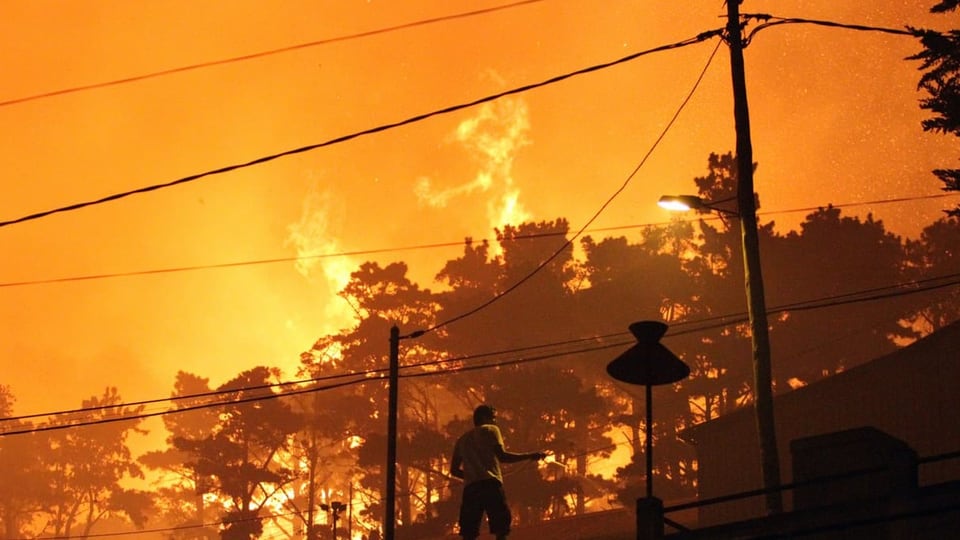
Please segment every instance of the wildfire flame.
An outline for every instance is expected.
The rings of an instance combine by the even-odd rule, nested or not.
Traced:
[[[490,228],[501,228],[505,225],[522,223],[532,217],[520,201],[520,189],[514,185],[513,166],[518,151],[531,143],[528,134],[530,130],[529,112],[525,101],[518,99],[503,99],[480,107],[475,115],[459,123],[451,135],[453,140],[464,147],[480,164],[472,180],[441,189],[435,188],[429,178],[421,178],[415,187],[415,192],[421,203],[433,207],[446,207],[452,200],[479,192],[489,194],[486,204],[486,217]]]

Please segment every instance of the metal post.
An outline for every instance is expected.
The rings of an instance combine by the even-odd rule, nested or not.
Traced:
[[[309,473],[308,486],[308,497],[306,523],[307,540],[315,540],[315,534],[314,530],[315,524],[315,480],[316,460],[311,457],[311,461]]]
[[[756,422],[760,448],[761,469],[764,488],[771,489],[780,486],[780,471],[773,408],[771,358],[763,283],[760,262],[753,178],[753,161],[740,21],[739,6],[740,0],[727,0],[728,13],[727,30],[730,52],[735,121],[738,182],[737,197],[741,231],[745,278],[745,287],[752,338],[753,368],[753,385]],[[778,490],[770,490],[766,497],[767,512],[772,514],[782,512],[782,497]]]
[[[646,386],[646,433],[645,437],[646,469],[646,497],[650,500],[653,496],[653,461],[652,454],[653,450],[652,401],[652,386],[648,384]]]
[[[647,497],[637,498],[637,538],[645,540],[660,540],[663,536],[664,521],[662,501],[653,497],[653,463],[652,459],[653,443],[652,387],[656,385],[663,385],[675,383],[689,376],[690,370],[688,366],[659,342],[667,330],[667,325],[658,321],[643,321],[630,324],[629,328],[638,342],[607,365],[607,371],[610,376],[619,381],[631,384],[643,384],[646,388],[646,438],[645,442],[646,464],[646,484]]]
[[[395,325],[391,328],[390,335],[389,385],[388,422],[387,447],[386,480],[385,514],[384,523],[384,540],[394,540],[395,517],[396,477],[397,435],[398,400],[399,344],[399,328]]]

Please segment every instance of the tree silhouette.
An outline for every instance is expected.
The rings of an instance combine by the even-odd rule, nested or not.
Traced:
[[[931,30],[923,30],[911,29],[919,35],[923,50],[907,59],[921,61],[920,70],[924,70],[918,84],[919,88],[927,93],[927,97],[920,101],[921,108],[930,111],[933,116],[922,121],[923,130],[960,136],[960,31],[954,30],[944,33]],[[960,169],[935,169],[934,174],[943,182],[945,191],[960,191]],[[960,3],[956,0],[944,0],[933,6],[931,11],[935,13],[943,13],[956,10]],[[960,216],[960,205],[947,213],[953,216]]]
[[[519,448],[545,448],[555,451],[554,473],[544,476],[544,471],[531,466],[513,474],[523,476],[523,482],[507,481],[507,489],[518,520],[534,523],[547,516],[583,511],[590,493],[587,467],[588,459],[609,455],[612,447],[606,435],[614,415],[608,394],[591,384],[585,385],[578,369],[590,370],[583,357],[560,358],[546,363],[525,363],[522,348],[558,340],[558,336],[587,335],[595,325],[585,328],[582,310],[578,309],[577,288],[585,273],[576,267],[567,241],[568,225],[563,219],[505,227],[496,237],[503,254],[493,255],[491,245],[466,242],[463,257],[449,262],[437,277],[453,288],[438,294],[442,319],[466,312],[522,282],[521,286],[468,318],[452,323],[444,335],[442,349],[461,359],[450,364],[469,370],[445,377],[445,385],[460,402],[465,418],[479,402],[489,402],[498,408],[508,446]],[[450,443],[471,425],[466,422],[449,424]],[[480,369],[485,357],[505,366]],[[568,495],[575,501],[572,509],[565,506]]]
[[[554,473],[537,482],[532,476],[523,482],[514,482],[515,486],[511,488],[511,497],[550,517],[559,517],[568,513],[581,514],[585,512],[591,482],[587,465],[590,460],[609,457],[613,449],[612,440],[608,435],[616,415],[616,408],[608,392],[593,385],[587,385],[568,364],[579,363],[576,359],[562,357],[551,361],[512,368],[503,368],[505,382],[490,389],[488,399],[510,412],[511,423],[510,444],[522,449],[545,449],[554,455],[554,461],[546,467],[554,467]],[[569,509],[566,504],[567,499],[573,499],[573,506]],[[563,468],[563,475],[556,472],[557,467]],[[520,383],[508,384],[514,379]],[[530,465],[523,469],[536,469]]]
[[[695,309],[697,293],[694,280],[686,267],[688,261],[681,257],[697,247],[693,243],[693,228],[687,223],[676,221],[669,227],[644,229],[641,243],[631,244],[624,238],[608,238],[596,243],[589,237],[583,240],[585,259],[582,265],[584,278],[590,284],[577,295],[583,329],[601,334],[613,329],[622,330],[633,322],[641,320],[662,320],[671,323],[687,318]],[[578,372],[590,384],[608,388],[611,401],[598,405],[598,410],[612,413],[610,421],[627,427],[632,451],[631,460],[641,465],[637,467],[619,467],[617,474],[620,484],[617,497],[631,505],[643,489],[646,420],[644,392],[623,385],[614,385],[604,370],[594,368],[592,373]],[[674,428],[676,418],[690,415],[687,393],[678,394],[677,388],[655,389],[656,412],[653,437],[658,448],[673,444],[677,438]],[[680,457],[676,452],[655,452],[655,475],[676,468],[674,460]],[[605,350],[594,355],[593,366],[605,366],[617,353]],[[678,474],[666,480],[658,483],[658,494],[667,483],[692,484],[693,476],[682,480]]]
[[[306,370],[315,376],[327,369],[335,369],[342,373],[379,373],[383,376],[337,394],[342,396],[362,397],[362,402],[354,400],[345,402],[350,408],[338,407],[350,419],[352,435],[360,436],[363,441],[357,454],[357,484],[366,495],[374,494],[364,510],[365,517],[380,522],[383,516],[386,413],[386,387],[383,381],[387,365],[388,341],[391,326],[395,325],[409,331],[428,328],[433,324],[437,308],[434,296],[429,290],[421,288],[407,277],[405,263],[395,263],[382,267],[376,263],[369,262],[361,265],[340,294],[357,309],[358,316],[356,326],[337,335],[323,337],[302,359]],[[412,524],[418,514],[430,513],[430,498],[416,499],[422,489],[432,490],[438,463],[444,457],[435,451],[432,459],[412,452],[408,446],[398,448],[398,519],[405,524]],[[401,393],[399,417],[400,441],[413,441],[414,435],[421,436],[425,429],[421,412],[437,406],[416,397],[434,394],[422,388],[429,383],[405,378],[399,388]],[[401,367],[423,363],[433,359],[430,346],[432,335],[421,339],[403,341],[400,361]]]
[[[842,216],[839,209],[828,206],[808,215],[799,232],[791,232],[770,246],[768,262],[770,268],[767,291],[771,306],[797,306],[779,317],[771,333],[771,340],[777,348],[774,375],[783,388],[793,378],[808,383],[888,353],[896,348],[894,340],[908,334],[899,322],[909,316],[910,305],[901,298],[884,299],[884,309],[879,310],[869,303],[845,303],[859,291],[880,289],[904,281],[904,247],[900,238],[886,231],[881,221]],[[826,298],[828,306],[814,310],[802,309],[805,300]]]
[[[168,433],[167,448],[146,453],[138,459],[144,466],[164,473],[157,499],[161,502],[161,511],[165,519],[181,527],[192,526],[201,530],[187,529],[171,534],[177,538],[208,538],[216,536],[216,530],[205,526],[206,517],[204,496],[208,493],[212,479],[198,471],[196,466],[200,456],[190,449],[195,447],[185,442],[197,443],[210,435],[219,424],[219,410],[215,407],[204,407],[186,412],[163,416],[163,422]],[[180,370],[176,376],[172,398],[198,397],[190,399],[176,399],[176,409],[192,408],[215,402],[221,397],[210,393],[209,380]]]
[[[322,380],[310,384],[316,391],[294,396],[288,400],[294,412],[304,418],[303,426],[292,438],[290,447],[280,459],[287,461],[296,476],[289,489],[294,495],[284,500],[284,510],[297,516],[305,525],[308,538],[319,538],[318,517],[324,513],[319,506],[337,499],[351,505],[353,501],[349,497],[355,474],[355,454],[353,447],[357,441],[356,436],[365,416],[363,412],[369,408],[369,401],[353,390],[324,388]],[[325,373],[321,365],[314,365],[313,376],[322,379]],[[339,523],[344,524],[351,511],[345,516],[340,516]]]
[[[960,319],[960,292],[955,286],[945,288],[937,285],[953,283],[960,274],[960,217],[950,217],[939,220],[923,229],[918,240],[908,241],[906,247],[909,264],[907,275],[920,286],[938,286],[933,290],[927,293],[912,296],[911,300],[914,307],[914,314],[910,319],[911,326],[925,333],[936,331],[955,321]]]
[[[210,434],[201,439],[178,439],[174,441],[177,448],[196,456],[196,461],[191,464],[199,476],[211,479],[210,491],[218,495],[228,506],[222,521],[221,537],[225,540],[245,540],[258,537],[262,532],[260,509],[270,500],[285,497],[283,490],[292,479],[293,471],[276,459],[290,445],[290,437],[302,428],[302,418],[280,399],[254,399],[268,397],[276,393],[270,384],[276,377],[276,370],[264,367],[257,367],[242,373],[217,389],[224,392],[219,399],[225,401],[238,400],[218,408],[220,421]]]
[[[126,441],[130,433],[144,433],[138,428],[139,418],[116,423],[113,419],[138,415],[144,407],[125,407],[116,387],[108,387],[100,398],[95,396],[82,402],[81,409],[90,409],[82,418],[76,413],[62,413],[54,416],[50,425],[72,424],[82,420],[93,423],[80,429],[67,429],[44,432],[39,438],[46,450],[41,454],[46,473],[42,478],[49,482],[43,491],[43,509],[51,529],[49,534],[59,537],[88,536],[99,521],[114,516],[124,516],[138,527],[143,528],[151,501],[146,494],[123,488],[121,482],[130,478],[143,478],[143,473],[133,458]]]
[[[680,339],[670,346],[691,366],[691,376],[679,385],[688,392],[695,419],[704,421],[729,412],[752,399],[752,376],[749,327],[745,316],[747,309],[744,293],[745,277],[743,263],[740,224],[737,219],[728,219],[728,213],[713,214],[698,219],[695,246],[684,267],[693,281],[689,285],[696,296],[689,304],[684,319],[714,321],[693,336]],[[707,174],[693,179],[700,197],[727,212],[736,213],[736,194],[738,178],[738,164],[732,153],[719,154],[711,153],[707,161]],[[775,238],[773,223],[762,223],[757,230],[764,260]]]
[[[41,509],[46,494],[44,488],[50,484],[49,472],[44,466],[45,448],[40,446],[41,441],[39,435],[32,433],[26,433],[21,435],[0,437],[0,508],[0,530],[5,538],[21,538],[37,535],[29,530],[34,517]],[[6,430],[17,431],[26,430],[32,427],[30,423],[20,420],[8,420],[13,414],[15,398],[10,388],[5,385],[0,385],[0,418],[4,418],[3,425]]]
[[[692,448],[679,435],[685,428],[729,412],[750,401],[750,339],[742,317],[745,310],[738,224],[707,214],[696,222],[676,220],[665,227],[646,227],[637,238],[581,239],[582,259],[575,258],[564,219],[506,226],[493,242],[465,240],[462,255],[446,262],[435,277],[441,288],[436,293],[410,280],[405,263],[360,265],[340,294],[356,309],[353,326],[320,338],[301,358],[302,396],[231,404],[166,418],[172,449],[147,454],[141,462],[168,472],[173,480],[161,499],[165,518],[182,524],[202,524],[203,492],[228,505],[222,537],[243,540],[259,535],[265,519],[273,519],[291,538],[299,532],[290,522],[305,522],[311,540],[325,537],[329,530],[317,527],[320,502],[352,492],[358,509],[353,521],[369,529],[382,521],[386,433],[386,368],[390,327],[397,324],[409,338],[402,339],[397,481],[398,539],[449,533],[456,518],[456,485],[445,475],[454,439],[470,426],[470,410],[481,401],[497,406],[508,447],[550,450],[556,460],[541,466],[507,467],[508,494],[520,525],[584,511],[615,494],[628,505],[642,490],[644,418],[642,393],[614,384],[604,372],[631,322],[655,318],[672,326],[664,342],[693,368],[689,379],[654,390],[654,474],[657,496],[683,499],[695,493],[696,465]],[[886,290],[899,281],[945,279],[958,272],[958,219],[944,219],[926,228],[920,240],[904,242],[871,217],[854,219],[829,206],[809,214],[798,231],[778,235],[772,222],[760,226],[769,304],[781,306],[770,319],[778,391],[788,391],[790,382],[809,382],[894,349],[893,339],[930,331],[958,317],[954,292],[883,299],[884,310],[864,302],[846,303],[852,290]],[[721,202],[736,191],[736,162],[730,154],[710,154],[705,176],[693,179],[702,197]],[[261,366],[222,386],[217,401],[271,396],[275,372]],[[611,458],[614,431],[625,432],[633,450],[631,458],[609,482],[591,473],[594,464]],[[207,380],[181,372],[177,380],[175,396],[208,393]],[[264,516],[259,510],[272,499],[293,519]],[[807,309],[808,300],[835,299],[836,305]],[[860,321],[867,331],[859,337],[850,321]],[[199,399],[177,401],[180,407],[203,402]],[[0,440],[0,454],[12,447]]]

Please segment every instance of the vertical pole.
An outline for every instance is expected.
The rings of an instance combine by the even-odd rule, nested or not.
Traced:
[[[388,422],[386,476],[386,485],[384,535],[385,540],[394,540],[395,517],[397,435],[398,397],[399,345],[399,328],[395,325],[391,328],[390,335],[389,385]]]
[[[197,522],[201,524],[206,523],[205,518],[205,505],[203,495],[206,490],[205,486],[206,480],[200,476],[195,476],[195,489],[197,497],[196,499],[197,517]]]
[[[763,283],[760,262],[753,177],[753,161],[740,21],[739,6],[740,0],[727,0],[728,13],[727,30],[730,52],[734,106],[738,183],[737,197],[741,231],[745,278],[745,287],[752,338],[754,403],[756,415],[756,423],[760,447],[761,469],[764,488],[769,490],[766,495],[767,513],[772,514],[782,512],[782,499],[780,491],[774,489],[780,486],[780,471],[773,408],[771,358]]]
[[[646,433],[645,437],[646,471],[646,498],[653,498],[653,463],[652,454],[653,450],[652,401],[652,386],[648,384],[646,387]]]
[[[316,460],[311,454],[310,459],[310,465],[308,481],[308,497],[306,523],[307,540],[315,540],[316,535],[314,531],[315,523],[315,492]],[[311,453],[315,451],[315,447],[311,449]]]
[[[308,485],[307,490],[308,494],[306,524],[307,536],[307,540],[316,540],[316,513],[317,505],[316,501],[317,481],[316,477],[317,471],[318,454],[316,435],[316,420],[321,408],[321,400],[320,392],[316,392],[312,394],[313,396],[312,416],[313,420],[312,425],[308,432],[309,439],[308,468]]]

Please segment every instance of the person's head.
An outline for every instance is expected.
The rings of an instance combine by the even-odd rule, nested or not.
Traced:
[[[474,425],[478,426],[486,424],[491,424],[495,423],[496,414],[496,410],[494,407],[487,405],[480,405],[474,410],[473,417]]]

